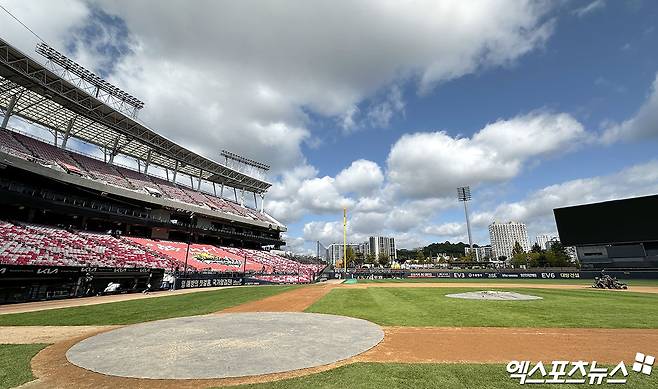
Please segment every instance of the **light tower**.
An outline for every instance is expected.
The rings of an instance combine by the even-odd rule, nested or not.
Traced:
[[[467,202],[472,199],[470,190],[470,186],[465,186],[457,188],[458,200],[464,203],[464,208],[466,220],[468,236],[469,244],[471,254],[473,251],[473,247],[471,231],[469,216],[468,211]]]

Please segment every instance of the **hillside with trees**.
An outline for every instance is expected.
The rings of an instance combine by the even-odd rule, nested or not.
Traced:
[[[402,263],[406,262],[408,260],[416,260],[419,250],[420,250],[425,257],[434,257],[438,254],[446,254],[455,257],[463,257],[465,253],[465,247],[468,247],[468,244],[462,242],[454,243],[447,241],[442,243],[433,243],[427,246],[417,249],[400,249],[397,251],[398,261]],[[476,243],[473,247],[479,247]]]

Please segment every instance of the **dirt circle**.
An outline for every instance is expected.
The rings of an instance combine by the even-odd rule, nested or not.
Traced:
[[[468,292],[452,294],[447,294],[446,297],[463,299],[478,300],[510,301],[519,301],[540,300],[544,298],[532,295],[523,294],[515,292],[499,291],[478,291],[476,292]]]

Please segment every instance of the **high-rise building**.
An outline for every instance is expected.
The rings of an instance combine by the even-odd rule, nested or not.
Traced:
[[[537,236],[535,241],[539,247],[543,250],[545,250],[549,248],[549,242],[554,238],[547,234],[542,234]]]
[[[527,231],[527,226],[523,223],[519,223],[511,221],[506,223],[499,223],[495,222],[489,225],[489,233],[493,254],[496,258],[504,256],[508,259],[511,259],[513,250],[516,243],[518,242],[524,251],[530,251],[530,246]]]
[[[493,258],[492,251],[492,247],[489,245],[485,246],[475,247],[473,248],[474,256],[475,261],[486,261]],[[471,247],[467,246],[465,248],[465,255],[469,255],[471,251]]]
[[[358,244],[357,252],[363,255],[364,259],[370,252],[370,247],[369,242],[366,242]]]
[[[378,261],[382,254],[386,254],[391,261],[397,260],[397,256],[395,242],[393,237],[370,236],[369,241],[369,253],[374,255]]]
[[[341,261],[344,257],[344,243],[332,243],[327,248],[327,257],[331,264],[336,265],[336,263]],[[352,248],[356,253],[359,248],[359,244],[349,243],[348,242],[347,247]]]

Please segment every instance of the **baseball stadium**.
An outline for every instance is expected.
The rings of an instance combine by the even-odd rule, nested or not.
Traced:
[[[472,388],[516,388],[525,384],[570,388],[621,385],[633,389],[658,387],[658,373],[652,371],[658,350],[658,271],[652,268],[630,270],[623,267],[607,272],[627,284],[627,289],[591,288],[601,269],[549,268],[537,272],[521,269],[451,269],[426,267],[418,270],[334,267],[323,258],[294,257],[284,252],[286,225],[265,211],[266,194],[272,185],[264,177],[270,166],[224,150],[222,162],[209,159],[169,139],[136,118],[145,103],[101,78],[42,41],[34,54],[21,51],[10,42],[0,39],[0,106],[3,118],[0,138],[0,388]],[[49,139],[10,124],[18,121],[40,129]],[[642,241],[658,241],[655,235],[642,237]]]

